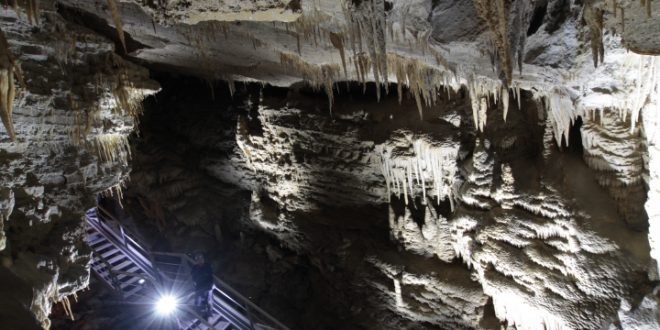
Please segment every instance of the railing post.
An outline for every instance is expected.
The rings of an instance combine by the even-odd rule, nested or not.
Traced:
[[[127,246],[127,242],[125,233],[123,228],[124,227],[120,225],[122,224],[117,224],[119,228],[122,240],[122,242],[125,247]]]
[[[250,323],[250,325],[251,329],[255,330],[255,328],[252,313],[251,309],[249,305],[250,304],[246,304],[245,308],[248,320]]]

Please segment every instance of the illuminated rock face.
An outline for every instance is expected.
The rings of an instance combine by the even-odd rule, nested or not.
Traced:
[[[327,304],[334,307],[337,299],[350,301],[348,310],[337,307],[337,318],[353,324],[389,329],[407,326],[422,328],[474,328],[498,326],[500,320],[521,329],[536,329],[545,326],[560,329],[598,328],[603,325],[653,324],[656,307],[647,274],[651,262],[646,230],[627,220],[635,212],[642,212],[646,194],[635,194],[635,185],[618,185],[606,178],[634,177],[644,172],[643,151],[629,146],[644,145],[643,136],[610,126],[608,112],[601,118],[584,119],[581,136],[576,126],[569,132],[571,145],[558,148],[543,109],[527,92],[522,94],[520,111],[512,98],[507,122],[495,116],[480,134],[475,132],[470,100],[457,94],[440,97],[438,106],[428,109],[423,120],[419,118],[414,98],[405,98],[400,106],[395,95],[386,96],[376,105],[358,91],[341,90],[333,116],[317,107],[324,97],[300,92],[238,85],[231,106],[212,101],[201,83],[191,83],[182,99],[166,97],[177,92],[165,92],[153,113],[144,119],[142,132],[149,138],[139,145],[129,196],[158,196],[166,201],[158,203],[172,223],[171,232],[194,231],[202,247],[224,246],[218,256],[222,261],[237,248],[225,247],[242,232],[246,238],[264,233],[276,238],[281,247],[256,248],[268,259],[266,270],[276,266],[291,251],[310,259],[310,264],[293,263],[322,274],[323,281],[342,294],[328,293]],[[310,327],[295,307],[290,296],[275,301],[264,298],[259,302],[296,327]],[[263,297],[275,294],[268,286],[278,280],[271,278],[264,283],[246,285]],[[219,268],[222,275],[245,286],[239,271]],[[617,189],[631,189],[625,195],[631,209],[622,209]],[[161,132],[178,137],[179,146],[159,141]],[[191,241],[171,239],[177,250],[193,249]],[[600,168],[598,159],[606,157],[620,168]],[[294,284],[321,291],[322,283]],[[180,151],[199,157],[187,164]]]
[[[80,216],[96,194],[118,185],[133,167],[133,180],[127,200],[136,213],[167,228],[172,241],[183,249],[194,242],[208,249],[224,241],[226,251],[244,251],[247,246],[277,272],[270,273],[240,258],[224,275],[239,282],[246,275],[262,301],[299,328],[310,328],[326,310],[304,290],[312,288],[327,298],[337,325],[373,328],[473,328],[498,326],[500,321],[520,329],[640,328],[657,326],[657,295],[647,278],[658,279],[656,260],[660,260],[660,157],[658,135],[660,95],[660,17],[651,0],[458,1],[454,0],[156,1],[59,0],[57,6],[41,0],[38,27],[32,28],[10,10],[2,13],[0,24],[11,52],[21,64],[27,87],[18,87],[13,114],[6,111],[8,54],[0,44],[0,97],[4,127],[16,133],[16,143],[3,134],[0,145],[0,241],[4,264],[34,289],[30,310],[44,326],[51,304],[86,285],[88,255],[81,241]],[[144,69],[117,56],[108,38],[125,41],[125,56],[157,70],[177,72],[207,80],[226,80],[230,96],[216,90],[218,104],[192,89],[180,88],[186,95],[173,93],[146,118],[135,162],[129,163],[127,137],[133,130],[141,98],[158,88]],[[277,91],[242,85],[241,80],[291,87]],[[277,243],[249,243],[264,234]],[[181,232],[189,234],[187,242],[176,241]],[[322,99],[302,85],[327,94]],[[118,21],[126,34],[118,38]],[[268,280],[288,289],[279,291]],[[349,92],[343,81],[353,81]]]
[[[9,50],[20,65],[25,88],[17,82],[12,120],[17,141],[11,141],[4,128],[0,134],[0,243],[2,265],[23,281],[2,288],[3,306],[24,305],[43,327],[48,327],[51,307],[55,302],[64,302],[68,296],[88,285],[90,251],[81,240],[85,234],[82,218],[85,209],[93,205],[96,194],[118,185],[128,174],[127,136],[134,130],[134,108],[128,106],[139,106],[143,96],[157,91],[157,83],[149,80],[147,70],[126,62],[116,55],[111,42],[84,29],[67,23],[48,5],[41,10],[43,26],[29,26],[24,11],[19,18],[12,10],[3,10],[0,16],[0,27],[8,40]],[[17,289],[23,286],[32,287],[25,295]],[[12,328],[22,328],[18,321],[5,326]],[[3,315],[2,319],[13,319],[14,315]],[[16,313],[11,307],[5,313]]]

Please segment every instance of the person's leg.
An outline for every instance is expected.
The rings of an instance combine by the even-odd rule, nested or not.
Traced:
[[[208,290],[206,293],[205,298],[206,302],[206,306],[208,314],[208,316],[211,316],[212,312],[212,301],[213,303],[212,296],[212,290]]]
[[[199,310],[203,306],[204,292],[204,291],[199,290],[195,290],[194,297],[194,306]]]

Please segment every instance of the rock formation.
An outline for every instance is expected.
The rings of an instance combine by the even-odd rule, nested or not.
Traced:
[[[32,0],[7,2],[0,16],[0,111],[4,129],[0,138],[0,166],[5,174],[0,189],[0,246],[7,283],[19,283],[6,295],[30,322],[48,328],[51,306],[88,285],[90,252],[80,240],[84,234],[81,216],[99,193],[114,194],[130,216],[125,221],[152,249],[205,250],[212,255],[218,274],[293,328],[380,328],[650,329],[659,327],[658,264],[660,257],[660,116],[660,14],[652,0],[472,0],[327,0],[253,1]]]
[[[24,298],[26,305],[43,327],[47,328],[52,304],[63,301],[88,284],[90,251],[81,240],[85,233],[82,218],[85,208],[93,205],[97,194],[120,185],[128,173],[128,136],[133,130],[143,97],[158,90],[158,84],[148,79],[148,71],[123,60],[114,53],[114,45],[106,39],[78,26],[68,23],[49,6],[42,6],[38,14],[39,23],[29,23],[24,8],[1,11],[0,28],[9,42],[4,56],[11,56],[14,71],[22,70],[22,84],[15,83],[15,93],[9,93],[14,109],[5,126],[13,133],[9,136],[3,131],[0,145],[1,189],[0,243],[3,263],[27,286],[32,288]],[[1,296],[8,299],[13,291],[11,285]],[[7,78],[14,85],[14,77],[10,74]]]

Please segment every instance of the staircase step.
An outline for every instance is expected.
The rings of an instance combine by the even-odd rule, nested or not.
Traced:
[[[105,237],[98,233],[94,232],[90,233],[89,233],[85,239],[85,241],[88,245],[92,245],[97,243],[101,240],[105,240]]]
[[[190,268],[184,255],[155,255],[151,256],[139,246],[129,245],[127,250],[115,244],[120,244],[114,234],[119,233],[120,227],[114,223],[107,222],[109,227],[97,232],[93,225],[88,226],[85,241],[94,252],[90,267],[99,278],[111,286],[117,286],[125,300],[132,303],[153,303],[153,287],[145,283],[140,283],[142,275],[160,273],[166,282],[162,284],[187,292],[192,289],[192,282],[190,276]],[[213,309],[212,314],[208,321],[213,330],[238,330],[250,327],[250,322],[244,309],[229,298],[222,296],[218,291],[214,291],[211,303]],[[193,315],[188,315],[182,324],[186,330],[207,330],[206,321],[194,319]],[[93,223],[96,219],[96,212],[88,212],[87,223]],[[106,229],[113,231],[113,233],[107,232]]]
[[[139,285],[138,283],[141,278],[142,277],[134,276],[127,276],[124,278],[128,278],[128,280],[122,282],[121,284],[121,288],[123,289],[130,286]]]
[[[124,255],[125,254],[119,253],[109,258],[106,258],[109,264],[110,263],[115,269],[115,265],[119,262],[124,260],[128,258]]]
[[[109,247],[113,247],[113,244],[105,239],[101,240],[89,245],[93,250],[97,252],[97,253],[106,249]]]
[[[117,265],[113,266],[113,269],[116,270],[120,270],[130,265],[133,265],[133,262],[129,259],[127,259],[127,260]]]
[[[145,286],[137,286],[127,291],[125,291],[124,294],[124,298],[128,298],[140,293],[140,291],[144,290]]]
[[[230,323],[226,321],[222,321],[215,324],[214,323],[214,328],[218,330],[227,330],[231,327],[231,323]]]
[[[110,251],[108,249],[114,250],[118,250],[113,246],[114,245],[110,242],[105,241],[105,243],[102,243],[96,246],[92,246],[92,248],[96,253],[101,255],[106,254]]]
[[[125,270],[121,270],[124,272],[138,274],[144,274],[144,272],[136,265],[134,264],[129,267],[128,266]]]

